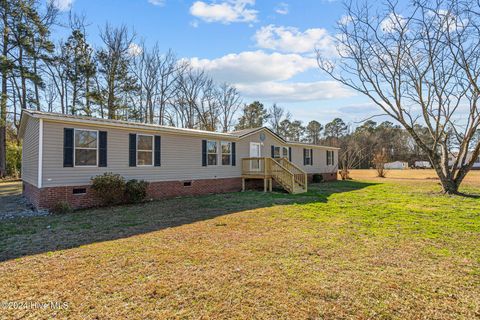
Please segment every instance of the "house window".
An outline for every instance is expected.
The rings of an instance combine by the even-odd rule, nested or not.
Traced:
[[[207,160],[208,160],[207,164],[210,165],[217,165],[217,142],[215,141],[207,141]]]
[[[280,158],[281,147],[276,146],[273,150],[274,150],[273,157],[274,158]]]
[[[327,150],[327,165],[334,165],[334,152],[329,150]]]
[[[153,136],[149,135],[139,135],[141,134],[137,135],[137,165],[140,166],[149,166],[153,165]]]
[[[222,165],[230,165],[231,163],[231,143],[229,142],[221,142],[222,158]]]
[[[286,147],[282,147],[274,146],[273,149],[273,158],[288,158],[288,148]]]
[[[97,166],[98,135],[98,131],[93,130],[75,129],[75,166]]]
[[[305,165],[312,165],[312,155],[313,149],[304,149],[305,155]]]

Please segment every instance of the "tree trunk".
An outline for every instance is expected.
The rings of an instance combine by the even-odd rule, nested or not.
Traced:
[[[34,81],[34,85],[35,99],[36,109],[39,111],[41,111],[40,101],[39,94],[39,88],[38,81]],[[33,70],[35,75],[38,76],[38,65],[37,59],[38,61],[37,53],[35,53],[33,57]],[[35,45],[35,37],[33,37],[33,46],[36,50]]]
[[[85,85],[85,111],[87,115],[88,116],[92,116],[92,112],[90,108],[90,79],[87,75]]]
[[[8,100],[7,91],[7,79],[8,67],[6,63],[4,63],[1,71],[2,75],[2,87],[1,91],[0,112],[0,178],[6,177],[6,132],[7,98]],[[7,19],[7,15],[8,14],[4,13],[3,18],[4,29],[3,30],[3,44],[2,53],[3,57],[7,57],[8,51],[8,43],[9,39],[8,34]]]
[[[23,50],[22,46],[19,46],[19,54],[18,61],[20,69],[21,83],[21,105],[22,109],[26,109],[27,107],[27,95],[26,80],[23,63]]]
[[[445,194],[456,194],[460,193],[458,191],[459,187],[457,183],[452,179],[443,177],[440,177],[441,185],[442,185],[442,189]]]
[[[444,168],[445,164],[442,160],[437,157],[430,157],[430,161],[440,180],[441,185],[442,187],[442,191],[446,194],[458,194],[459,183],[457,183],[453,177],[445,173],[450,172],[448,171],[448,167]]]
[[[116,119],[116,113],[114,109],[114,94],[112,89],[110,88],[109,88],[107,101],[107,105],[108,119]]]

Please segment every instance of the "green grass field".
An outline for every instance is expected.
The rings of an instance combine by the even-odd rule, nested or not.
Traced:
[[[429,180],[372,180],[327,183],[311,186],[308,195],[250,192],[166,200],[133,206],[81,211],[65,215],[22,219],[0,223],[0,301],[66,302],[69,307],[58,309],[1,309],[0,314],[10,318],[83,318],[94,319],[153,318],[326,319],[472,319],[480,317],[480,199],[440,195],[438,182]],[[480,195],[480,185],[468,184],[462,191]]]

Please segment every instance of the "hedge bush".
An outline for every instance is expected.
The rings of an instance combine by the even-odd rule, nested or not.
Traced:
[[[63,201],[58,201],[53,207],[51,211],[55,214],[66,214],[72,212],[73,210],[70,204],[66,201],[61,200]]]
[[[113,205],[121,203],[124,201],[126,186],[125,179],[121,175],[108,172],[98,176],[92,178],[92,187],[97,197],[101,199],[104,205]]]
[[[314,183],[319,183],[323,181],[323,176],[320,174],[313,174],[312,181]]]
[[[127,202],[130,203],[137,203],[141,202],[145,199],[147,194],[148,182],[144,181],[145,180],[140,180],[132,179],[134,180],[129,180],[126,184],[125,197]]]

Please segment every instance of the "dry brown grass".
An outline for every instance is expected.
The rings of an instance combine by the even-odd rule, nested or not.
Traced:
[[[471,319],[480,317],[480,200],[441,195],[435,182],[429,181],[419,184],[410,180],[384,180],[383,183],[337,182],[313,186],[307,195],[266,194],[255,192],[177,199],[136,206],[78,212],[67,215],[36,218],[0,225],[0,248],[4,261],[0,263],[0,301],[68,302],[68,308],[59,310],[0,309],[0,317],[16,319],[62,318],[89,319],[163,319],[167,318],[220,319]],[[480,192],[479,188],[471,187],[468,192]]]
[[[419,180],[438,180],[436,173],[433,169],[409,169],[405,170],[386,170],[386,179],[396,179]],[[350,171],[350,175],[352,179],[359,180],[368,180],[377,179],[376,170],[372,169],[354,169]],[[464,183],[477,186],[480,186],[480,170],[471,170],[467,176],[464,181]]]

